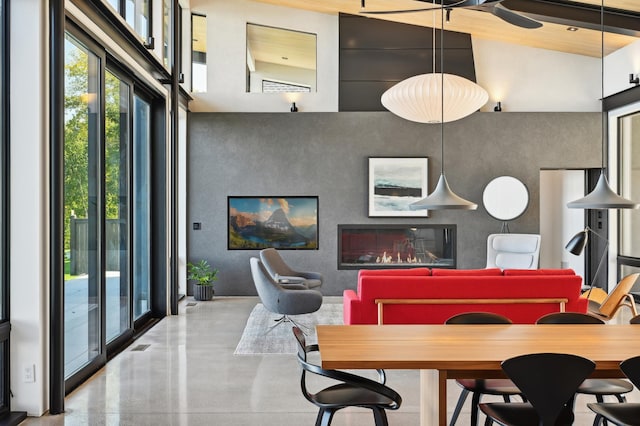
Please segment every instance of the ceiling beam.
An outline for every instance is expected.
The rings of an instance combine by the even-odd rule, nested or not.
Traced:
[[[547,0],[503,0],[502,5],[514,11],[521,12],[529,17],[540,21],[595,30],[601,30],[601,6],[569,1]],[[605,32],[609,32],[636,37],[640,37],[640,12],[604,7],[604,16]]]

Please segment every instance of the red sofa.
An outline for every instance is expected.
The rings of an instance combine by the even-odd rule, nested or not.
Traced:
[[[544,314],[560,311],[560,303],[520,303],[490,304],[458,303],[460,299],[533,299],[566,298],[565,311],[586,312],[588,300],[579,296],[583,279],[570,269],[552,269],[522,270],[493,268],[472,270],[414,268],[401,270],[359,270],[357,291],[345,290],[343,296],[344,324],[378,324],[378,307],[376,299],[424,299],[456,299],[455,303],[437,304],[384,304],[384,324],[441,324],[454,315],[462,312],[479,311],[492,312],[506,316],[516,323],[533,323]]]

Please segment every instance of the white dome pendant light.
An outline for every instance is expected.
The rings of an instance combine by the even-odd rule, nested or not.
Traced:
[[[476,210],[478,205],[458,196],[450,189],[444,173],[444,128],[445,116],[444,101],[445,97],[442,96],[445,80],[445,76],[443,66],[443,60],[444,54],[443,47],[444,25],[444,8],[441,8],[441,22],[442,26],[441,39],[441,60],[440,69],[441,87],[439,99],[440,103],[441,145],[441,173],[437,184],[433,192],[425,198],[411,204],[411,209],[446,210],[444,209]],[[486,103],[487,97],[482,103]],[[476,109],[481,106],[480,104]]]
[[[453,74],[437,73],[428,73],[414,76],[401,81],[384,92],[381,98],[381,104],[391,112],[407,120],[422,123],[435,123],[456,121],[472,114],[482,107],[488,100],[488,93],[481,87],[467,79]],[[443,97],[446,98],[445,109],[440,101]]]
[[[602,0],[600,13],[601,25],[601,133],[602,155],[601,172],[600,176],[593,190],[585,196],[579,199],[567,203],[567,208],[592,209],[621,209],[625,208],[632,209],[637,209],[640,204],[620,196],[610,187],[605,173],[606,143],[607,139],[606,132],[606,115],[604,109],[604,62],[605,58],[604,47],[604,0]]]
[[[435,17],[434,13],[432,45],[433,57],[432,72],[411,77],[397,83],[382,94],[381,101],[382,105],[391,112],[407,120],[422,123],[435,123],[456,121],[470,115],[478,110],[487,102],[489,97],[487,91],[475,83],[458,75],[446,74],[442,68],[443,60],[441,56],[441,72],[436,74]],[[442,19],[441,32],[441,55],[444,56],[442,38],[444,34],[444,22]],[[444,9],[441,4],[441,13],[444,14]]]

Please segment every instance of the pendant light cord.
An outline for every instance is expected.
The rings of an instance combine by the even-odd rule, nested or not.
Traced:
[[[436,14],[435,12],[431,15],[433,16],[432,31],[432,73],[434,73],[435,75],[436,69],[436,27],[435,29],[436,23]]]
[[[605,172],[606,144],[606,129],[604,103],[604,69],[605,53],[604,36],[605,32],[604,25],[604,0],[601,0],[601,12],[600,16],[601,32],[601,127],[602,149],[601,172],[604,173]]]
[[[444,0],[441,0],[441,23],[440,46],[441,54],[440,62],[441,84],[441,148],[441,175],[444,175],[444,46],[443,42],[444,36]]]

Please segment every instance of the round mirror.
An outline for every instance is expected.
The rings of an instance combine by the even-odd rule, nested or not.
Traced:
[[[483,203],[486,210],[492,217],[499,220],[506,221],[515,219],[522,215],[528,207],[529,199],[529,195],[527,187],[519,180],[510,176],[501,176],[494,179],[487,184],[483,193]]]

